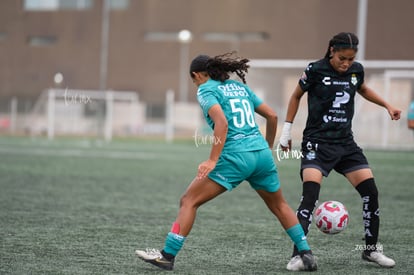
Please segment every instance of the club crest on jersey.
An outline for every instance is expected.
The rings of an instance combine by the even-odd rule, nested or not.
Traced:
[[[358,82],[357,78],[355,74],[352,74],[351,79],[351,83],[355,86]]]
[[[314,160],[316,157],[316,152],[312,150],[310,151],[306,154],[307,161],[308,160]]]

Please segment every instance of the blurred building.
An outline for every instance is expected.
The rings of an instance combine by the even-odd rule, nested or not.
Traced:
[[[165,101],[167,89],[175,91],[175,100],[195,102],[195,88],[189,79],[188,62],[199,53],[214,55],[235,50],[242,56],[252,59],[284,59],[315,60],[324,56],[330,37],[342,31],[357,32],[357,25],[359,0],[197,0],[1,0],[0,5],[0,113],[9,108],[11,97],[18,99],[18,111],[29,111],[44,90],[55,87],[86,90],[96,90],[135,91],[139,96],[139,100],[146,103],[146,113],[150,116],[163,116],[165,112]],[[414,26],[412,22],[413,0],[367,0],[365,60],[414,60]],[[283,96],[277,95],[269,88],[282,81],[277,74],[262,74],[260,70],[248,75],[255,83],[262,81],[268,88],[260,87],[266,98],[282,100],[276,107],[284,106],[291,90],[283,91]],[[181,30],[189,30],[192,34],[188,42],[181,42],[178,35]],[[304,67],[291,73],[290,83],[296,82]]]
[[[356,32],[358,0],[343,1],[337,0],[184,0],[108,0],[109,10],[107,19],[103,7],[104,0],[2,0],[0,4],[0,92],[1,98],[16,96],[20,98],[36,98],[44,89],[54,85],[53,76],[60,71],[64,77],[62,85],[77,89],[108,89],[137,91],[143,101],[156,103],[163,101],[166,90],[171,89],[177,91],[179,87],[180,50],[182,46],[177,38],[177,33],[184,28],[192,32],[192,40],[188,46],[190,59],[200,53],[216,54],[236,50],[243,56],[253,59],[316,59],[324,55],[328,41],[333,35],[341,31]],[[365,59],[414,60],[414,26],[412,22],[413,0],[369,0],[368,6]],[[194,93],[189,93],[189,100],[195,100]],[[108,27],[105,38],[105,23]],[[101,66],[105,66],[103,73]]]

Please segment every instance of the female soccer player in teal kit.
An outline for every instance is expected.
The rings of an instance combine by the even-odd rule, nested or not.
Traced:
[[[197,97],[207,122],[214,131],[214,141],[209,158],[199,165],[197,175],[181,198],[179,213],[168,234],[162,251],[151,249],[135,251],[138,257],[143,260],[164,269],[173,270],[174,261],[193,225],[198,207],[228,190],[229,191],[236,187],[244,180],[248,181],[264,201],[272,213],[277,217],[298,250],[303,263],[303,269],[310,271],[316,270],[317,266],[303,231],[294,212],[286,202],[281,191],[276,167],[271,152],[274,142],[277,125],[277,117],[275,112],[258,98],[245,83],[245,74],[248,69],[248,59],[240,59],[230,53],[214,57],[199,55],[192,62],[190,68],[190,75],[194,83],[198,88]],[[254,117],[255,111],[266,119],[266,139],[262,136]],[[236,73],[243,83],[230,79],[230,73]]]

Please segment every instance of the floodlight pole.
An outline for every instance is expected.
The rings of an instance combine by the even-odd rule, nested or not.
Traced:
[[[106,90],[107,81],[108,65],[109,32],[110,20],[110,13],[109,0],[102,0],[102,7],[101,30],[101,45],[100,58],[100,62],[99,73],[100,71],[99,80],[99,89],[102,91]]]
[[[187,102],[188,98],[188,79],[187,81],[188,76],[187,71],[188,67],[189,53],[189,43],[191,42],[192,38],[192,33],[188,30],[181,30],[178,34],[178,39],[180,43],[180,68],[179,89],[179,93],[180,97],[179,98],[181,102]]]
[[[359,39],[359,43],[357,55],[357,59],[360,60],[365,60],[366,29],[367,22],[368,8],[368,0],[358,0],[358,8],[357,29],[357,35]]]

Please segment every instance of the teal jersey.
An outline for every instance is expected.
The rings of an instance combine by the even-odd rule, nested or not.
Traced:
[[[219,104],[221,107],[228,121],[228,131],[223,151],[223,153],[232,152],[242,152],[259,150],[269,148],[268,144],[260,132],[254,116],[255,110],[262,102],[251,90],[248,86],[240,82],[233,80],[227,80],[223,82],[210,79],[207,82],[200,85],[197,94],[198,101],[203,111],[204,116],[209,126],[214,130],[214,123],[208,114],[209,109],[214,105]]]
[[[409,108],[407,116],[408,121],[409,120],[414,120],[414,101],[412,101]]]

